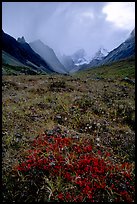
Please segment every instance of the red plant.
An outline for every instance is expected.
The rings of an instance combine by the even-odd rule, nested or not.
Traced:
[[[94,153],[90,144],[90,139],[84,139],[84,138],[79,141],[74,138],[65,138],[61,134],[53,135],[42,134],[34,140],[31,146],[32,148],[26,152],[26,156],[23,162],[20,162],[16,168],[16,170],[27,176],[31,175],[30,178],[35,180],[35,175],[33,176],[34,169],[40,177],[40,180],[46,175],[50,181],[54,181],[55,187],[57,178],[60,178],[62,183],[60,185],[61,187],[55,190],[51,189],[51,193],[50,198],[51,201],[78,202],[91,202],[102,201],[106,202],[111,201],[120,201],[129,202],[134,201],[134,177],[130,166],[127,162],[121,165],[115,165],[108,159],[111,155],[107,151],[102,158],[101,156],[103,155],[102,151],[98,151],[98,153]],[[105,156],[105,160],[103,159]]]

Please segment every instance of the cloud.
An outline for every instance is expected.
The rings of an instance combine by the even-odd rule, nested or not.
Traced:
[[[76,2],[2,2],[2,26],[3,30],[15,38],[19,37],[24,36],[27,42],[31,42],[35,40],[39,39],[49,46],[54,49],[55,53],[59,51],[63,54],[67,54],[69,55],[75,52],[77,49],[84,48],[86,52],[90,55],[94,54],[101,45],[110,51],[121,43],[127,38],[134,27],[135,21],[135,14],[134,10],[135,4],[131,2]]]
[[[111,2],[104,6],[104,7],[102,11],[106,14],[106,20],[113,23],[115,26],[121,29],[125,29],[130,30],[134,28],[135,26],[135,2]]]
[[[94,16],[92,12],[88,11],[81,13],[81,18],[86,18],[86,20],[89,20],[94,18]]]

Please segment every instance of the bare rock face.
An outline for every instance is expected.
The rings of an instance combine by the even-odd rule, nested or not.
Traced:
[[[53,49],[46,45],[40,40],[37,40],[29,43],[30,47],[44,59],[53,71],[64,74],[67,74],[67,71],[63,65],[59,60],[56,55]]]
[[[17,40],[3,31],[2,32],[2,50],[8,54],[7,56],[10,55],[13,57],[14,57],[14,61],[18,61],[26,66],[30,66],[29,67],[34,69],[38,72],[50,73],[54,72],[45,61],[42,57],[32,50],[32,49],[27,42],[26,43],[24,37],[18,38],[18,40]]]
[[[131,33],[129,37],[121,44],[116,48],[109,53],[100,63],[99,65],[105,64],[113,62],[120,60],[125,59],[129,57],[131,57],[135,55],[135,28]]]
[[[26,43],[25,39],[22,35],[21,39],[20,37],[16,40],[20,43]]]

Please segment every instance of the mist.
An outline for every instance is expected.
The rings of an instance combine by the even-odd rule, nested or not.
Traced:
[[[2,2],[2,29],[7,33],[15,38],[24,36],[25,40],[29,43],[36,40],[40,39],[43,43],[47,45],[53,49],[57,55],[70,55],[79,49],[83,48],[86,52],[88,56],[92,56],[100,47],[103,47],[109,51],[110,51],[116,47],[126,39],[134,28],[135,26],[135,2]]]

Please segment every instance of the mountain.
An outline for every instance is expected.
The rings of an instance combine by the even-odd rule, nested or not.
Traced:
[[[85,64],[88,64],[89,62],[86,58],[86,53],[84,49],[80,49],[78,50],[73,54],[71,56],[72,60],[73,60],[75,65],[78,66]]]
[[[71,55],[64,55],[59,57],[59,58],[61,62],[65,67],[67,69],[68,73],[72,73],[78,71],[80,66],[83,66],[81,65],[86,64],[86,66],[89,62],[89,59],[88,61],[86,53],[84,49],[80,49],[76,51],[76,52]]]
[[[40,40],[36,40],[36,41],[29,43],[30,47],[44,59],[53,71],[60,73],[66,74],[67,72],[67,71],[63,65],[61,63],[54,52],[53,49],[46,45],[41,41]]]
[[[75,65],[73,60],[72,60],[71,56],[63,55],[64,56],[60,56],[60,58],[59,58],[61,62],[64,66],[69,74],[69,72],[70,72],[74,72],[72,71],[76,69],[79,67]]]
[[[20,43],[26,43],[25,40],[24,36],[21,37],[23,38],[18,37],[17,41]]]
[[[107,50],[103,48],[98,48],[100,49],[96,52],[94,58],[93,56],[93,60],[97,59],[95,60],[101,60],[106,56],[108,55],[108,51]]]
[[[95,55],[92,59],[90,63],[79,66],[79,70],[83,70],[89,68],[96,67],[102,65],[108,64],[113,62],[117,62],[117,61],[129,58],[133,56],[135,56],[135,28],[130,34],[128,38],[116,48],[112,50],[112,51],[108,53],[109,52],[105,49],[100,48],[95,54]]]
[[[99,49],[91,59],[86,61],[82,64],[79,64],[79,70],[84,70],[84,69],[96,66],[98,66],[98,65],[101,61],[102,59],[103,61],[104,57],[108,55],[108,51],[104,48],[100,47],[102,48],[99,48]]]
[[[80,49],[75,52],[75,53],[70,56],[63,55],[60,59],[63,65],[66,67],[69,72],[70,73],[77,72],[79,70],[91,67],[92,66],[96,66],[108,53],[107,49],[101,48],[95,53],[95,55],[92,59],[92,60],[88,57],[84,49]]]
[[[20,38],[17,39],[19,40],[14,39],[14,38],[7,34],[3,31],[2,32],[2,50],[4,54],[2,55],[5,55],[5,60],[3,57],[3,61],[6,60],[6,63],[12,65],[14,65],[13,61],[15,62],[15,66],[17,66],[16,63],[20,63],[19,62],[24,65],[30,67],[35,70],[39,72],[46,73],[51,73],[53,72],[45,61],[35,52],[32,49],[29,45],[30,44],[26,43],[24,37]],[[9,62],[12,61],[12,64]]]
[[[131,40],[131,39],[135,38],[135,27],[130,34],[127,40]]]
[[[121,44],[116,48],[109,53],[99,64],[100,65],[106,64],[120,60],[125,59],[129,57],[131,57],[135,55],[135,28],[130,34],[128,38]]]
[[[99,48],[99,49],[95,54],[91,61],[90,62],[89,64],[88,62],[88,66],[85,64],[84,63],[83,67],[92,67],[100,65],[99,64],[105,57],[106,56],[108,55],[108,51],[104,48]],[[81,67],[82,69],[82,66]]]
[[[24,67],[25,65],[19,61],[14,57],[6,52],[2,50],[2,63],[4,64],[8,64],[13,66],[17,66]]]

